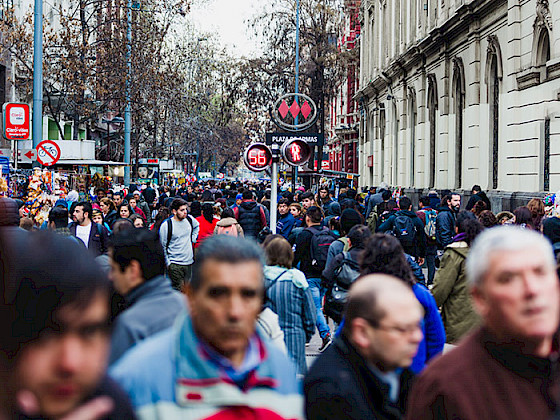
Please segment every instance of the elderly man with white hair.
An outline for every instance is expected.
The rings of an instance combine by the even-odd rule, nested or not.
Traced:
[[[497,227],[483,232],[475,241],[466,262],[473,303],[483,320],[481,327],[463,341],[457,348],[442,356],[428,367],[417,381],[410,396],[407,419],[549,419],[557,407],[558,387],[558,332],[560,305],[560,289],[551,246],[545,238],[533,231],[512,227]]]

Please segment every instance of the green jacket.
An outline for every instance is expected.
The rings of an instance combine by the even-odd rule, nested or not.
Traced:
[[[441,313],[448,343],[455,343],[476,326],[479,324],[480,320],[478,315],[472,307],[470,292],[470,288],[467,280],[465,268],[465,261],[469,251],[468,243],[460,241],[452,243],[447,246],[441,260],[440,267],[435,276],[434,281],[434,285],[431,291],[436,301],[437,306],[441,308]]]

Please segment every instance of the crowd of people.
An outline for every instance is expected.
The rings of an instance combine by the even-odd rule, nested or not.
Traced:
[[[277,201],[277,226],[270,228],[270,189],[264,184],[212,182],[174,187],[133,186],[123,191],[99,190],[77,202],[57,201],[42,228],[24,229],[17,201],[0,196],[0,262],[3,296],[0,307],[0,418],[284,419],[515,418],[560,418],[559,362],[560,290],[555,256],[560,248],[560,197],[536,198],[510,212],[493,213],[489,197],[475,185],[464,209],[460,193],[431,191],[418,199],[418,208],[399,188],[366,188],[359,192],[345,184],[336,191],[321,185],[314,191],[282,189]],[[317,333],[320,339],[316,361],[308,367],[306,347]]]

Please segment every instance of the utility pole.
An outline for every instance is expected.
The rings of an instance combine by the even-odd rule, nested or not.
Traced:
[[[296,46],[295,69],[295,94],[299,93],[299,68],[300,32],[300,0],[297,0],[296,5]],[[292,176],[292,192],[295,193],[296,189],[296,184],[298,176],[298,167],[293,165]],[[296,116],[294,124],[298,124],[298,116]]]
[[[131,100],[130,96],[131,76],[131,59],[132,41],[131,37],[132,25],[132,0],[127,0],[127,42],[126,61],[127,69],[125,93],[126,98],[125,119],[124,148],[124,161],[125,165],[124,172],[124,183],[127,187],[130,183],[130,171],[131,137]]]
[[[43,33],[43,15],[43,4],[42,0],[35,0],[34,5],[34,52],[33,83],[33,112],[32,137],[33,147],[36,147],[42,140],[42,126],[43,76],[42,71],[43,43],[42,37]]]

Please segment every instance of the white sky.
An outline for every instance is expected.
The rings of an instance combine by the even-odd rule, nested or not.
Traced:
[[[254,15],[259,9],[259,0],[205,0],[202,5],[193,5],[189,14],[194,25],[202,31],[216,33],[222,45],[226,45],[229,51],[236,56],[250,56],[258,48],[256,40],[251,35],[246,21]]]

